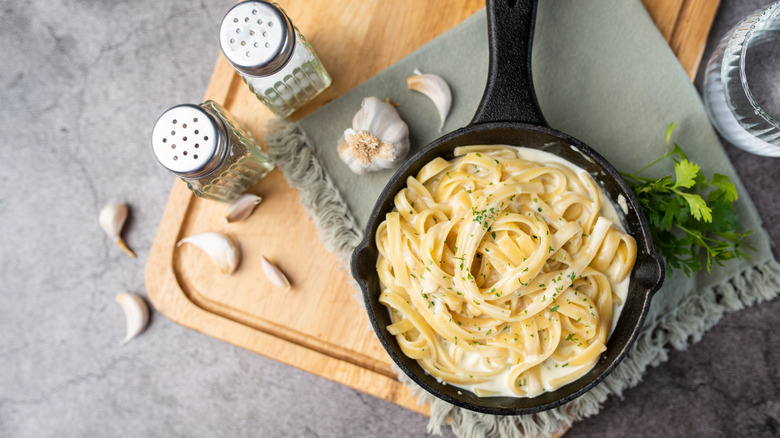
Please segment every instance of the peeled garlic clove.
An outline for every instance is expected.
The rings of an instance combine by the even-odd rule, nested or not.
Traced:
[[[426,95],[434,104],[440,116],[441,123],[438,131],[441,131],[450,110],[452,100],[451,91],[447,83],[440,76],[433,74],[423,74],[415,69],[415,74],[407,79],[408,88]]]
[[[225,214],[226,221],[229,223],[240,221],[249,217],[257,205],[261,203],[262,199],[261,197],[253,194],[244,194],[228,205]]]
[[[133,258],[137,258],[133,251],[129,249],[121,237],[121,232],[128,215],[129,210],[127,205],[123,203],[121,204],[110,204],[105,206],[99,213],[99,225],[108,236],[112,239],[129,255]]]
[[[183,239],[177,243],[178,247],[185,243],[191,243],[205,252],[217,265],[221,273],[228,275],[235,271],[239,263],[240,255],[238,247],[232,238],[221,233],[215,232],[207,232],[188,237]]]
[[[353,116],[352,127],[346,130],[339,141],[338,149],[340,157],[350,168],[354,173],[361,174],[367,171],[375,171],[392,167],[401,159],[407,155],[410,147],[408,126],[401,118],[394,106],[375,97],[367,97],[362,102],[361,109]]]
[[[289,290],[291,287],[290,283],[286,276],[272,263],[263,256],[261,259],[261,265],[264,272],[269,281],[276,286],[285,290]]]
[[[119,345],[124,345],[142,332],[147,326],[149,318],[149,309],[146,303],[142,297],[136,294],[128,293],[120,293],[115,298],[124,311],[126,318],[126,335]]]

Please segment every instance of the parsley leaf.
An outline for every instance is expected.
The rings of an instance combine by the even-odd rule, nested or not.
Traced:
[[[700,168],[698,165],[692,163],[687,160],[683,160],[674,164],[675,178],[674,188],[680,187],[689,188],[693,186],[696,182],[695,180]]]
[[[736,214],[732,207],[738,196],[736,188],[727,176],[715,173],[709,181],[701,172],[700,166],[690,161],[684,151],[674,142],[670,150],[671,135],[675,127],[673,123],[667,128],[665,138],[668,151],[652,163],[631,174],[622,174],[635,193],[649,224],[655,247],[664,258],[670,274],[676,269],[681,270],[688,276],[705,267],[709,273],[714,262],[721,266],[726,261],[737,258],[746,259],[751,257],[741,249],[749,246],[744,240],[751,232],[740,232]],[[639,176],[643,171],[668,158],[674,162],[674,173],[656,179]]]
[[[716,187],[716,191],[723,192],[728,202],[734,202],[737,198],[737,191],[734,185],[727,176],[720,174],[715,173],[712,179],[709,183],[709,185]]]
[[[688,205],[690,211],[695,219],[699,221],[703,220],[706,222],[712,222],[711,209],[707,205],[703,198],[697,194],[694,194],[681,192],[677,193],[684,198]]]

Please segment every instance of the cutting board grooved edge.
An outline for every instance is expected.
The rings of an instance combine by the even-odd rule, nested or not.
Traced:
[[[397,375],[388,366],[384,366],[375,359],[359,353],[352,352],[338,345],[319,339],[307,340],[305,335],[297,331],[286,328],[282,326],[236,309],[232,309],[210,299],[205,295],[201,294],[173,269],[173,275],[177,278],[177,283],[186,297],[196,306],[207,312],[209,312],[236,323],[248,326],[257,330],[285,341],[332,357],[339,360],[361,367],[393,379],[397,381]]]
[[[393,402],[410,410],[428,415],[427,407],[417,405],[407,388],[400,383],[393,372],[381,372],[335,357],[327,351],[317,351],[279,338],[270,333],[257,330],[204,309],[190,299],[173,269],[175,253],[175,245],[192,202],[196,199],[183,182],[175,180],[158,234],[152,247],[145,271],[145,282],[149,298],[155,309],[168,318],[186,327],[205,334],[317,375],[319,369],[291,359],[302,356],[308,357],[312,363],[327,361],[344,363],[332,367],[340,371],[340,375],[322,376],[330,380]],[[357,382],[370,381],[380,386],[381,390],[369,390],[352,380],[356,374],[362,374]],[[280,350],[291,347],[290,357],[279,357],[269,353],[275,349]],[[264,342],[265,351],[259,348],[254,343]],[[169,259],[171,263],[158,263]],[[245,329],[239,334],[236,328]]]

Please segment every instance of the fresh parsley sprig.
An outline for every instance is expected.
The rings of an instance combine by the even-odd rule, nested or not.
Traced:
[[[667,152],[655,161],[633,173],[622,173],[636,195],[649,223],[655,247],[665,259],[668,272],[679,268],[688,276],[702,269],[702,258],[706,260],[705,265],[709,273],[714,262],[722,266],[724,261],[736,258],[749,259],[749,255],[741,250],[750,247],[744,240],[751,232],[740,232],[736,214],[732,207],[738,196],[735,186],[727,176],[716,173],[710,181],[701,173],[698,165],[689,161],[682,149],[674,142],[670,150],[670,139],[675,126],[673,122],[668,126],[665,137]],[[656,179],[640,176],[641,173],[665,159],[671,159],[674,163],[674,174]]]

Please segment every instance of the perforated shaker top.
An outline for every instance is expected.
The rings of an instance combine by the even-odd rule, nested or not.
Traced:
[[[221,127],[216,119],[202,108],[196,105],[184,104],[173,107],[162,114],[155,124],[152,134],[152,143],[153,151],[158,161],[171,172],[183,177],[195,177],[206,174],[220,165],[222,160],[221,133]]]
[[[239,71],[252,76],[268,76],[282,68],[289,59],[293,51],[295,42],[295,34],[292,24],[285,14],[275,6],[263,1],[248,1],[237,4],[229,10],[223,19],[220,30],[220,46],[228,61]]]

